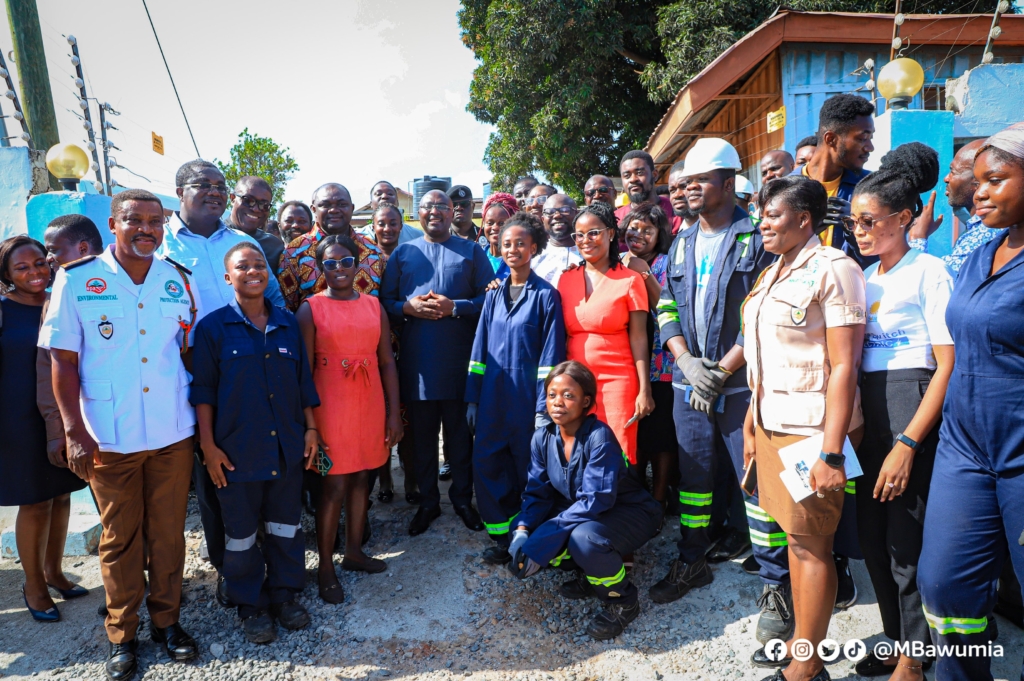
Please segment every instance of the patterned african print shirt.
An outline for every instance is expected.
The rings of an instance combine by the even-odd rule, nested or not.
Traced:
[[[980,217],[972,216],[966,223],[963,232],[958,236],[951,253],[941,257],[956,277],[969,255],[975,250],[992,240],[1001,233],[1001,229],[991,228],[984,225]],[[927,239],[909,239],[909,244],[912,248],[928,253]]]
[[[315,224],[312,230],[289,243],[284,252],[278,277],[282,293],[289,309],[295,312],[306,297],[322,291],[326,288],[324,276],[317,266],[315,258],[315,253],[318,243],[328,234]],[[357,292],[376,296],[386,264],[386,257],[376,244],[363,235],[353,231],[351,236],[359,248],[359,261],[353,287]]]
[[[674,364],[674,358],[671,352],[664,348],[660,336],[660,331],[656,316],[652,313],[654,320],[654,327],[652,351],[650,381],[655,382],[666,382],[671,383]],[[658,254],[650,265],[650,269],[652,274],[663,288],[667,285],[667,267],[669,263],[669,257],[665,254]]]

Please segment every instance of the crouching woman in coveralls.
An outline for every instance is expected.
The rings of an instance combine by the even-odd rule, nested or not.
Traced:
[[[546,421],[544,382],[552,368],[565,359],[565,331],[559,294],[552,286],[531,271],[531,259],[543,250],[547,242],[547,235],[540,220],[522,211],[507,221],[498,236],[502,256],[510,272],[498,288],[488,292],[480,317],[471,356],[466,390],[467,420],[476,437],[473,453],[473,468],[479,512],[490,536],[498,544],[483,551],[483,559],[492,564],[505,564],[511,559],[508,551],[510,527],[519,513],[530,461],[530,444],[536,425]]]
[[[956,349],[956,359],[946,395],[927,508],[917,582],[933,642],[938,646],[937,680],[991,680],[989,644],[994,635],[988,618],[995,604],[997,583],[1008,549],[1018,580],[1024,584],[1024,252],[1024,129],[1007,129],[989,138],[976,156],[973,173],[979,185],[974,196],[975,209],[985,226],[1006,231],[973,252],[962,266],[946,311],[946,323]]]
[[[622,557],[637,550],[657,533],[663,513],[659,503],[629,473],[626,457],[612,430],[591,413],[595,406],[597,383],[593,374],[583,365],[572,360],[555,366],[545,382],[547,412],[553,422],[537,430],[533,436],[530,466],[523,504],[509,551],[514,557],[509,569],[521,579],[533,575],[544,565],[558,566],[570,558],[584,575],[561,586],[561,595],[578,600],[595,594],[606,606],[587,627],[587,633],[598,641],[616,637],[639,613],[638,591],[627,577]]]

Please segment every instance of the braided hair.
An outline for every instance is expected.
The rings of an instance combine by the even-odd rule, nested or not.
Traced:
[[[914,218],[919,216],[923,209],[921,194],[930,191],[937,183],[939,175],[939,164],[938,153],[933,149],[919,142],[911,142],[899,146],[883,156],[880,168],[866,177],[858,183],[854,191],[854,196],[865,194],[874,197],[894,212],[910,209]]]
[[[607,204],[599,202],[595,202],[578,211],[573,221],[574,230],[577,222],[585,215],[592,215],[598,218],[611,233],[609,248],[609,260],[611,268],[615,268],[621,264],[620,251],[620,240],[618,232],[618,227],[613,208]]]

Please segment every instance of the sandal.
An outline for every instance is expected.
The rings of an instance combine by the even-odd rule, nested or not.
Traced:
[[[345,596],[343,588],[338,582],[334,584],[327,587],[328,588],[319,587],[319,597],[324,601],[330,604],[341,604],[345,601]]]
[[[387,565],[385,561],[369,557],[365,563],[359,563],[355,561],[344,558],[341,563],[342,570],[364,572],[374,574],[383,572],[387,569]]]
[[[383,503],[391,503],[394,497],[394,490],[381,490],[377,495],[378,500]]]

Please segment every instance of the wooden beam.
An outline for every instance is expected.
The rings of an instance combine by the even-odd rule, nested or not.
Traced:
[[[738,94],[720,95],[712,98],[712,101],[727,100],[748,100],[768,98],[773,98],[778,96],[778,93],[773,93],[771,94]]]

